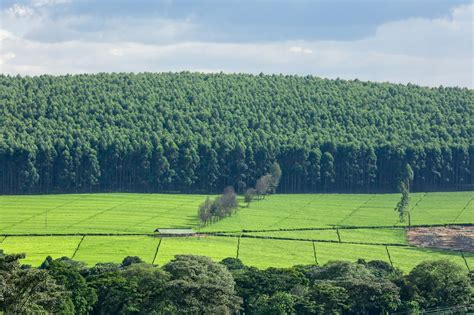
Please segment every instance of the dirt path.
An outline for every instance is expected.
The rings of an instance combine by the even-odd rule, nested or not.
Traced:
[[[461,250],[465,251],[474,252],[474,227],[470,226],[451,226],[449,227],[414,228],[407,229],[407,238],[410,244],[421,247]]]

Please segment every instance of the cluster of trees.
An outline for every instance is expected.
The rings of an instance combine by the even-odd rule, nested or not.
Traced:
[[[446,260],[422,262],[407,275],[383,261],[369,261],[359,260],[354,263],[343,261],[332,261],[323,266],[296,266],[288,269],[272,268],[261,270],[243,265],[238,259],[229,258],[222,261],[234,275],[237,293],[243,300],[243,308],[246,314],[382,314],[397,312],[411,314],[415,314],[425,310],[446,307],[459,307],[458,311],[462,311],[463,307],[473,302],[473,294],[474,274],[468,275],[464,269]]]
[[[474,146],[472,142],[472,117],[474,113],[474,90],[455,88],[427,88],[410,85],[322,79],[314,77],[270,75],[172,73],[146,74],[108,74],[24,77],[0,75],[0,193],[72,192],[87,191],[175,191],[214,192],[231,184],[242,192],[268,170],[274,161],[279,161],[283,172],[279,190],[283,192],[350,191],[354,192],[397,191],[397,180],[406,162],[412,166],[414,173],[412,191],[464,189],[474,183]]]
[[[277,188],[279,185],[281,179],[282,173],[280,166],[278,162],[274,162],[271,166],[268,174],[262,176],[258,179],[256,183],[255,188],[249,188],[245,193],[245,201],[248,207],[251,201],[253,201],[256,197],[259,199],[264,198],[268,194],[275,193]]]
[[[235,284],[231,273],[221,264],[212,262],[209,258],[200,256],[179,256],[161,268],[143,263],[139,257],[126,257],[122,264],[104,263],[88,268],[84,264],[65,258],[52,260],[49,256],[39,268],[30,268],[19,264],[20,255],[0,255],[0,312],[7,314],[175,314],[226,314],[235,313],[240,309],[241,299],[235,292]]]
[[[5,255],[0,253],[0,312],[11,314],[51,313],[58,314],[272,314],[380,314],[390,312],[401,312],[414,313],[418,311],[442,307],[457,307],[458,312],[473,301],[473,276],[468,276],[460,267],[446,260],[424,262],[415,267],[407,276],[385,262],[360,260],[355,263],[335,261],[322,266],[296,266],[288,269],[272,268],[261,270],[243,265],[239,259],[226,258],[219,264],[204,256],[176,256],[174,260],[160,267],[144,263],[137,257],[127,257],[121,264],[105,263],[89,267],[79,262],[64,258],[53,260],[49,256],[39,268],[19,265],[20,255]]]
[[[217,221],[229,216],[236,212],[238,208],[237,194],[235,192],[233,186],[229,186],[224,189],[224,191],[222,195],[214,199],[207,197],[204,203],[199,206],[198,211],[198,216],[201,222],[205,224]]]

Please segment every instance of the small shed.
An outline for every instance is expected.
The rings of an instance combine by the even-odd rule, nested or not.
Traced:
[[[154,231],[159,235],[156,236],[165,237],[179,237],[196,236],[197,234],[193,229],[187,228],[158,228]]]

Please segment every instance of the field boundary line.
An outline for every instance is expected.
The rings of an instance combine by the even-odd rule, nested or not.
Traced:
[[[453,221],[453,225],[454,223],[463,213],[467,208],[474,198],[474,197],[470,199],[467,203],[462,209],[459,213],[455,218]]]
[[[78,251],[82,243],[86,236],[84,235],[83,235],[78,244],[72,256],[71,255],[71,259],[73,259]]]
[[[160,238],[156,248],[152,262],[152,265],[155,265],[155,261],[157,257],[159,250],[162,240],[162,238]]]
[[[295,228],[268,229],[248,229],[229,231],[216,231],[200,232],[200,234],[212,234],[217,233],[221,234],[244,233],[269,232],[275,232],[298,231],[315,231],[334,230],[338,229],[342,230],[347,229],[347,230],[356,229],[401,229],[423,227],[439,227],[460,226],[474,226],[474,223],[455,223],[457,224],[449,223],[445,223],[443,224],[424,224],[412,225],[409,227],[406,225],[397,225],[375,226],[343,226],[321,227]]]
[[[341,237],[339,231],[339,229],[336,229],[337,239],[338,237],[338,242],[341,243]]]
[[[317,265],[319,265],[317,258],[317,254],[316,249],[315,241],[312,242],[313,252],[316,266]]]
[[[4,236],[6,235],[2,236],[3,237],[0,241],[0,244],[2,244],[8,236]]]
[[[388,249],[388,246],[385,246],[386,252],[391,266],[394,267],[393,265],[393,261],[392,261],[390,253]]]
[[[240,248],[241,241],[241,237],[238,237],[237,244],[237,249],[236,256],[237,260],[239,258]]]
[[[370,243],[350,241],[342,241],[340,242],[336,240],[320,240],[301,238],[273,237],[275,236],[259,236],[243,234],[239,235],[227,234],[214,234],[211,236],[219,237],[252,238],[259,239],[276,240],[308,242],[325,243],[344,244],[361,245],[382,246],[405,247],[409,247],[418,248],[417,246],[408,244],[394,243]]]
[[[358,206],[345,217],[340,221],[336,224],[340,225],[345,221],[351,217],[359,210],[374,198],[375,198],[376,195],[372,195],[372,196],[368,198],[368,199]]]
[[[461,250],[460,252],[466,266],[468,270],[468,272],[471,272],[471,270],[468,263],[466,259],[463,251]]]
[[[6,234],[0,234],[0,236],[11,237],[52,237],[56,236],[60,237],[77,236],[145,236],[156,237],[157,235],[158,234],[148,233],[47,233],[49,234],[43,233],[39,233],[19,234],[10,233]]]
[[[454,224],[450,223],[444,224],[418,225],[412,225],[411,227],[405,226],[349,226],[306,228],[282,229],[256,230],[225,231],[199,232],[202,235],[211,235],[209,236],[217,235],[222,236],[227,235],[231,236],[234,234],[240,234],[245,235],[245,233],[271,232],[302,231],[317,231],[334,230],[338,229],[340,230],[363,229],[400,229],[424,227],[439,227],[462,226],[466,227],[469,226],[474,226],[474,223],[458,223]],[[158,235],[154,233],[83,233],[77,232],[79,233],[0,233],[0,236],[22,237],[35,236],[47,237],[48,236],[121,236],[148,236],[155,237]]]

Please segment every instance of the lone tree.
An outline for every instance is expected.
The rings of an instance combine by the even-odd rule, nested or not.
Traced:
[[[395,208],[395,211],[399,212],[400,222],[405,222],[406,219],[408,215],[409,220],[409,193],[405,182],[401,182],[399,186],[399,189],[402,195],[401,199],[397,204]],[[411,225],[410,219],[409,221],[409,225]]]
[[[414,173],[410,165],[407,163],[402,171],[401,178],[399,185],[399,190],[402,195],[401,199],[396,205],[395,209],[399,214],[400,222],[404,222],[408,216],[408,225],[411,226],[411,221],[409,209],[409,204],[410,200],[409,191],[410,184],[414,177]]]
[[[410,185],[414,178],[414,174],[413,170],[409,164],[407,163],[404,168],[402,174],[402,179],[405,183],[409,192],[410,189]]]

